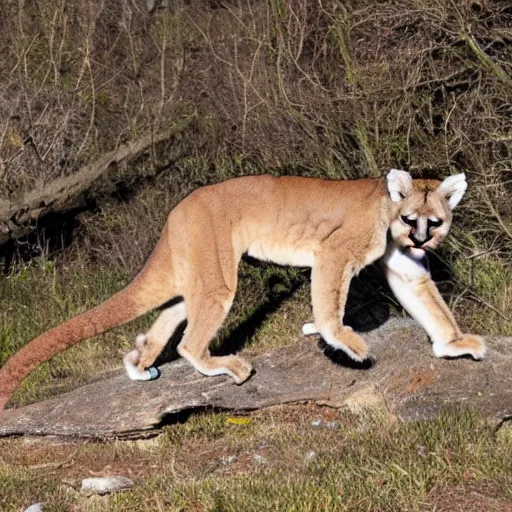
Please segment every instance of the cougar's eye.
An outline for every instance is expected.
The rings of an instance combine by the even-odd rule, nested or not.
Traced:
[[[402,214],[401,218],[404,223],[414,228],[418,227],[417,226],[417,219],[415,218],[410,218],[409,216],[403,215]]]
[[[428,220],[428,224],[429,228],[432,227],[438,227],[442,225],[444,220],[436,218],[433,219],[429,218]]]

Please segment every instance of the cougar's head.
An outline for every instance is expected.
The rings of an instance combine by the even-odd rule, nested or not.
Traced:
[[[409,173],[400,170],[392,169],[386,177],[389,195],[396,207],[390,226],[391,237],[407,254],[416,259],[421,259],[425,256],[427,248],[435,248],[447,235],[451,226],[452,216],[451,210],[459,203],[467,187],[466,179],[463,173],[450,176],[441,182],[437,180],[412,179]]]

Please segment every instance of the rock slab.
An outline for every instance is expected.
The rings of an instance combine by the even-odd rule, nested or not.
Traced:
[[[512,417],[512,337],[487,337],[488,356],[480,363],[469,359],[444,360],[435,359],[425,332],[414,321],[394,318],[375,330],[363,335],[376,362],[372,367],[351,368],[329,358],[317,347],[316,338],[300,338],[297,343],[262,355],[251,360],[257,373],[242,386],[236,386],[229,377],[203,377],[182,359],[163,365],[160,379],[150,382],[132,382],[123,374],[104,381],[95,382],[53,399],[0,413],[0,436],[27,435],[49,435],[103,438],[139,436],[159,427],[178,412],[199,409],[248,410],[288,403],[313,402],[339,407],[345,405],[352,409],[370,406],[384,406],[392,414],[405,421],[434,418],[444,409],[459,406],[474,408],[496,425]]]

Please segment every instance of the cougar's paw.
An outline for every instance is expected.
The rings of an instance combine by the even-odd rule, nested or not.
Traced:
[[[304,323],[302,327],[302,334],[305,336],[309,336],[319,334],[319,332],[314,323]]]
[[[368,358],[368,354],[369,352],[368,347],[362,337],[356,333],[349,327],[344,326],[339,328],[333,333],[328,332],[324,335],[322,332],[322,336],[327,344],[336,349],[342,350],[352,359],[358,362],[362,362]]]
[[[141,354],[139,350],[138,349],[134,349],[126,354],[124,357],[123,362],[126,364],[124,365],[129,364],[135,366],[139,363]]]
[[[470,355],[474,360],[480,360],[485,357],[486,347],[482,338],[478,336],[469,334],[464,334],[461,338],[445,344],[434,343],[433,350],[436,357],[454,358],[466,355]]]
[[[369,352],[368,346],[361,336],[356,333],[350,328],[346,328],[343,332],[343,336],[342,338],[346,345],[348,349],[346,351],[350,357],[359,362],[361,362],[368,358]]]
[[[251,364],[246,361],[242,358],[237,356],[231,356],[227,366],[236,384],[239,385],[243,383],[250,378],[253,372],[253,368]]]
[[[156,367],[151,367],[147,369],[142,370],[138,367],[140,360],[141,353],[138,349],[134,349],[125,355],[123,359],[124,366],[129,378],[135,381],[148,381],[157,379],[160,375],[160,371]]]

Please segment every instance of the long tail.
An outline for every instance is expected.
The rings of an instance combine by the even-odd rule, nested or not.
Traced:
[[[10,358],[0,370],[0,410],[2,410],[9,399],[20,384],[38,365],[46,361],[80,341],[87,339],[130,321],[164,303],[172,297],[172,287],[170,281],[170,268],[165,269],[165,264],[169,265],[169,259],[164,256],[166,240],[160,240],[143,270],[128,286],[95,308],[75,316],[44,333],[31,341]]]

